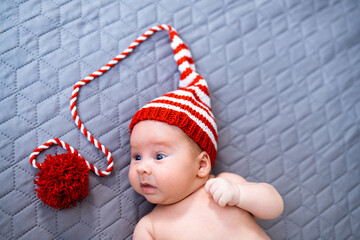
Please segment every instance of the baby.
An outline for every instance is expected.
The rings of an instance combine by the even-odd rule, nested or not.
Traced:
[[[209,173],[216,159],[217,149],[217,126],[211,109],[210,98],[206,81],[196,72],[190,52],[178,35],[175,30],[169,27],[171,46],[174,50],[175,59],[181,73],[179,89],[168,93],[148,103],[136,113],[130,124],[130,130],[131,160],[129,172],[129,181],[134,190],[143,196],[150,202],[157,205],[151,212],[140,220],[135,229],[133,235],[133,239],[266,239],[270,239],[253,218],[268,219],[276,218],[283,212],[283,200],[274,187],[265,183],[250,183],[238,175],[230,173],[222,173],[215,177]]]
[[[283,210],[283,202],[281,197],[271,185],[264,183],[250,183],[238,175],[229,173],[222,173],[215,177],[210,175],[211,165],[209,154],[203,150],[178,127],[159,121],[146,120],[139,123],[134,127],[131,137],[131,153],[132,157],[130,166],[129,177],[130,182],[135,191],[144,196],[148,201],[157,205],[152,212],[142,218],[135,228],[133,239],[248,239],[270,239],[254,220],[254,216],[261,219],[270,219],[279,216]]]

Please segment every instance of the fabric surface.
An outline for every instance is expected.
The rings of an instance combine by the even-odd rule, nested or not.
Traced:
[[[192,52],[197,70],[208,82],[213,111],[218,124],[219,136],[218,155],[213,170],[215,174],[224,171],[240,174],[249,181],[268,182],[276,187],[285,200],[285,210],[278,219],[258,221],[272,239],[360,239],[360,142],[360,1],[263,1],[259,0],[155,1],[124,1],[30,0],[26,1],[4,0],[0,2],[0,181],[0,239],[131,239],[133,230],[138,220],[152,209],[152,205],[148,203],[130,187],[127,175],[129,164],[129,123],[137,110],[151,100],[177,88],[180,76],[174,61],[168,33],[157,33],[141,45],[128,57],[107,73],[81,89],[78,101],[79,115],[86,127],[114,154],[114,169],[110,176],[102,178],[89,173],[89,196],[74,208],[59,211],[46,206],[36,197],[34,179],[37,172],[29,163],[29,155],[39,145],[54,137],[61,138],[77,149],[85,159],[101,169],[106,169],[106,159],[78,130],[71,117],[69,102],[73,85],[79,80],[101,67],[129,46],[132,41],[152,26],[165,23],[173,26]],[[65,152],[60,147],[52,147],[37,158],[40,163],[49,154]]]

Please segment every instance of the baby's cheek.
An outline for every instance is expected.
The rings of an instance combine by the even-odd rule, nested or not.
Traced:
[[[132,167],[130,167],[128,175],[129,181],[131,186],[136,190],[138,183],[137,175],[135,169]]]

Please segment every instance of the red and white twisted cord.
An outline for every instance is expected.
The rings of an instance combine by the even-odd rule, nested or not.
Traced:
[[[41,145],[31,153],[30,158],[30,163],[34,166],[32,167],[41,169],[41,164],[35,161],[36,156],[41,152],[55,144],[60,146],[66,150],[70,151],[72,153],[76,153],[80,156],[81,156],[76,149],[75,149],[63,141],[57,138],[53,138],[55,139],[51,139],[47,142],[42,145]]]
[[[195,72],[195,68],[191,54],[189,50],[173,28],[171,26],[163,24],[163,25],[154,26],[139,37],[124,51],[113,59],[107,64],[98,70],[76,83],[73,88],[70,104],[71,113],[76,124],[80,130],[91,143],[97,148],[104,153],[108,161],[108,166],[105,171],[101,171],[92,164],[86,161],[87,166],[96,174],[99,176],[105,176],[109,175],[113,168],[113,158],[110,151],[96,139],[93,136],[85,127],[79,117],[76,106],[78,94],[80,90],[80,88],[98,77],[105,73],[126,57],[141,43],[147,39],[156,32],[166,30],[170,32],[171,46],[174,51],[174,58],[178,65],[179,71],[181,72],[180,87],[184,87],[193,80],[192,72]],[[35,149],[30,156],[30,162],[34,168],[41,168],[41,164],[37,163],[35,159],[40,153],[54,144],[56,144],[67,150],[80,155],[77,150],[61,140],[54,138]]]

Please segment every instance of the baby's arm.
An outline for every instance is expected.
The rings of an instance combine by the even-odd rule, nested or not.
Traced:
[[[223,173],[214,178],[208,180],[205,186],[205,190],[213,197],[214,201],[218,203],[221,206],[229,205],[230,206],[236,206],[249,212],[259,219],[270,219],[278,217],[283,212],[283,202],[282,198],[275,188],[269,184],[265,183],[255,183],[247,182],[245,179],[238,175],[230,173]]]
[[[153,234],[153,230],[151,221],[149,217],[147,216],[145,216],[139,221],[134,230],[133,235],[133,240],[152,240],[154,239]]]

